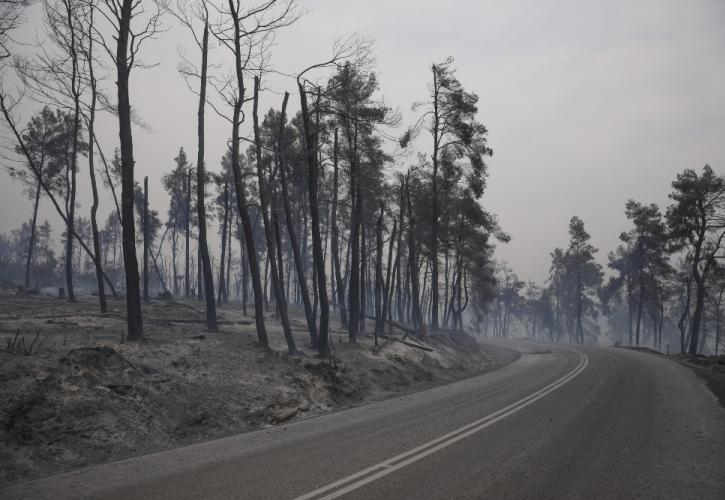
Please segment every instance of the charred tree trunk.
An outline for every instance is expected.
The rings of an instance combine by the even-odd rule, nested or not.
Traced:
[[[352,205],[350,227],[350,239],[349,243],[351,256],[349,284],[349,326],[348,330],[350,342],[356,343],[360,324],[361,295],[360,297],[361,281],[360,270],[361,266],[360,259],[360,224],[362,216],[362,207],[360,196],[357,162],[353,153],[350,165],[350,189]]]
[[[260,84],[259,77],[255,75],[254,86],[253,119],[254,137],[260,202],[267,249],[267,259],[270,269],[273,292],[276,302],[276,308],[279,313],[288,350],[290,354],[296,354],[297,350],[290,326],[287,309],[287,304],[285,299],[276,258],[276,249],[274,236],[269,214],[270,205],[268,195],[268,185],[264,175],[262,152],[262,142],[258,118],[259,88]]]
[[[360,286],[359,290],[360,298],[360,309],[359,320],[360,324],[359,333],[364,334],[366,330],[367,297],[366,282],[367,249],[365,231],[366,227],[360,220],[360,252],[361,256],[360,260],[359,277]],[[360,205],[360,209],[362,213],[362,202],[361,189],[358,188],[358,202]]]
[[[230,211],[229,217],[227,238],[228,244],[227,252],[226,281],[226,286],[223,299],[225,304],[228,303],[231,292],[231,278],[232,256],[232,252],[233,216]],[[231,212],[231,205],[230,210]]]
[[[106,303],[106,291],[103,285],[103,267],[101,263],[101,242],[98,233],[98,185],[96,182],[96,172],[93,143],[93,139],[96,135],[95,131],[96,117],[96,105],[98,98],[98,94],[95,75],[93,71],[93,39],[92,35],[93,23],[93,15],[94,9],[90,8],[90,19],[88,25],[88,74],[91,90],[91,102],[88,119],[88,169],[91,179],[91,191],[93,195],[93,201],[91,207],[91,230],[93,234],[93,252],[95,255],[93,262],[96,272],[96,285],[98,288],[98,302],[102,313],[108,312],[108,306]]]
[[[392,320],[392,311],[393,291],[395,287],[395,281],[397,269],[399,265],[400,251],[396,252],[395,260],[393,261],[394,244],[396,239],[397,231],[397,220],[393,218],[393,227],[389,244],[387,269],[387,273],[385,285],[385,299],[383,305],[383,317]]]
[[[208,47],[209,29],[208,20],[205,19],[205,24],[202,41],[202,55],[198,113],[198,136],[197,177],[197,210],[199,237],[199,245],[204,283],[204,292],[206,300],[206,315],[207,329],[211,332],[218,331],[216,315],[216,306],[214,294],[213,276],[211,266],[207,241],[206,226],[205,193],[205,136],[204,132],[208,57]]]
[[[243,226],[240,236],[240,264],[242,268],[242,310],[244,316],[248,316],[247,305],[249,277],[249,262],[246,255],[247,248],[245,248],[245,242],[246,238]]]
[[[319,333],[317,341],[318,352],[325,356],[328,352],[329,301],[327,293],[326,277],[320,226],[319,203],[319,167],[316,154],[317,132],[311,130],[310,119],[306,93],[302,83],[298,83],[301,100],[301,107],[305,132],[305,146],[308,171],[308,190],[312,231],[313,255],[314,268],[317,285],[317,294],[320,306],[320,320]]]
[[[405,321],[404,314],[402,281],[402,268],[401,261],[403,249],[402,240],[403,242],[403,230],[405,211],[405,184],[401,175],[400,178],[399,212],[400,228],[398,236],[396,259],[396,294],[397,316],[398,321],[403,322]]]
[[[432,162],[433,166],[432,179],[432,223],[431,234],[432,296],[431,328],[438,329],[438,303],[439,299],[438,292],[438,235],[439,213],[438,174],[439,160],[439,153],[441,137],[440,125],[441,121],[439,106],[439,91],[441,83],[438,80],[438,73],[434,64],[433,69],[433,90],[434,94],[433,105],[433,143]]]
[[[185,295],[188,299],[190,295],[190,237],[191,211],[191,190],[192,170],[190,166],[188,172],[186,182],[186,201],[185,240]]]
[[[695,308],[693,312],[688,351],[689,354],[693,356],[697,354],[699,347],[699,340],[701,325],[703,321],[703,317],[705,297],[706,288],[703,277],[695,276],[696,291],[695,292]]]
[[[304,265],[302,257],[300,253],[300,247],[291,208],[288,191],[288,183],[286,175],[286,159],[284,155],[284,134],[286,123],[286,110],[289,97],[289,93],[285,92],[282,106],[278,136],[278,155],[281,187],[285,217],[288,233],[296,271],[307,324],[310,336],[310,340],[312,348],[317,347],[318,341],[318,337],[315,318],[312,308]]]
[[[177,234],[176,221],[174,221],[174,225],[172,233],[172,262],[173,280],[173,284],[174,296],[177,297],[179,293],[178,280],[178,276],[177,255],[178,251]]]
[[[143,339],[143,328],[139,282],[138,264],[135,243],[134,200],[134,172],[135,162],[133,156],[133,146],[131,124],[131,109],[129,97],[129,76],[128,47],[133,0],[123,0],[120,11],[116,58],[118,101],[119,135],[121,148],[122,180],[122,239],[126,284],[127,321],[128,331],[127,337],[129,341],[137,341]]]
[[[149,248],[148,213],[148,177],[144,176],[144,183],[143,220],[143,265],[144,263],[143,272],[143,297],[144,301],[149,301],[149,274],[148,270],[149,264]]]
[[[636,347],[640,347],[640,330],[641,326],[643,309],[645,293],[644,292],[644,271],[641,267],[639,270],[639,294],[637,315],[636,330],[635,337]]]
[[[66,20],[70,37],[69,41],[70,57],[72,66],[70,88],[73,99],[74,111],[72,145],[70,167],[70,186],[67,227],[66,264],[66,276],[68,301],[75,301],[75,296],[73,284],[73,240],[72,235],[74,231],[75,217],[75,207],[77,184],[77,165],[80,128],[80,93],[79,56],[77,49],[76,30],[73,19],[74,13],[70,2],[65,2]]]
[[[348,321],[346,309],[345,292],[345,287],[341,273],[339,241],[339,228],[337,220],[339,180],[338,151],[338,129],[336,128],[334,133],[333,156],[333,192],[331,220],[328,222],[331,226],[331,248],[333,263],[333,274],[335,275],[337,296],[338,309],[340,313],[340,320],[343,328],[348,328]]]
[[[226,258],[227,236],[227,227],[229,212],[229,201],[228,182],[225,180],[223,195],[224,210],[223,214],[222,229],[221,256],[219,274],[219,282],[217,298],[217,304],[221,306],[223,294],[225,289],[225,272]]]
[[[415,229],[416,219],[413,214],[411,194],[409,184],[409,179],[406,179],[406,193],[408,212],[409,231],[408,232],[408,265],[411,287],[412,311],[412,324],[417,331],[422,326],[422,322],[419,299],[419,277],[417,263],[417,252],[415,238]]]
[[[29,288],[30,284],[30,273],[33,253],[35,244],[35,240],[37,221],[38,210],[41,190],[41,186],[38,181],[34,198],[33,213],[31,221],[31,231],[28,252],[26,260],[25,279],[25,289]]]
[[[384,288],[382,272],[383,250],[383,224],[384,208],[382,202],[376,228],[376,250],[375,273],[375,314],[376,318],[375,331],[375,340],[377,345],[377,337],[379,333],[382,334],[384,328],[385,320],[383,304],[383,296],[385,292]]]

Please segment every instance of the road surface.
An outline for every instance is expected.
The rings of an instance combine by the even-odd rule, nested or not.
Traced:
[[[725,499],[725,412],[702,382],[685,367],[659,356],[618,348],[566,348],[517,344],[524,353],[518,361],[494,372],[434,389],[278,427],[94,467],[16,485],[0,491],[0,498],[130,498],[199,499],[203,498],[276,499],[348,498],[352,499],[549,498],[628,498]]]

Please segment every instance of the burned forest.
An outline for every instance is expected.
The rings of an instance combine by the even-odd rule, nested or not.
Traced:
[[[580,498],[584,491],[599,487],[604,497],[723,497],[725,463],[715,450],[724,443],[725,369],[725,178],[715,116],[725,105],[707,83],[666,82],[676,50],[694,74],[704,56],[679,40],[696,31],[699,50],[722,63],[722,40],[707,33],[716,8],[699,4],[679,25],[674,2],[655,20],[634,8],[598,14],[620,28],[624,46],[595,14],[557,4],[554,25],[499,5],[441,5],[438,19],[412,1],[380,8],[385,21],[360,6],[293,0],[6,0],[0,0],[0,187],[4,201],[0,215],[0,497],[74,498],[83,489],[89,497],[334,498],[354,492],[367,498],[536,497]],[[597,449],[613,474],[623,466],[613,447],[640,439],[636,475],[629,474],[619,494],[586,469]],[[690,486],[639,460],[656,447],[662,461],[692,460],[698,471]],[[527,438],[533,452],[573,458],[536,466],[525,482],[514,479],[528,464],[519,451]],[[684,422],[699,422],[706,445],[691,447],[690,427],[677,439],[666,434]],[[277,483],[255,457],[293,473]],[[396,495],[385,477],[412,473]],[[598,415],[582,401],[609,397]],[[319,467],[339,453],[347,457],[323,473]],[[436,46],[416,26],[446,38]],[[547,418],[527,420],[531,404]],[[130,479],[126,464],[148,472]],[[287,443],[289,456],[268,443]],[[342,450],[349,435],[355,451]]]

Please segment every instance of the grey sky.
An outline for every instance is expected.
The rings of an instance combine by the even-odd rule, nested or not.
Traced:
[[[416,119],[409,105],[425,97],[430,63],[453,55],[462,85],[480,95],[480,117],[490,130],[489,141],[495,153],[489,162],[491,178],[482,203],[499,216],[503,228],[513,236],[512,242],[497,249],[497,258],[506,259],[522,278],[544,281],[551,249],[566,245],[568,220],[574,213],[583,219],[604,264],[607,252],[617,245],[618,234],[627,227],[623,211],[627,198],[666,205],[671,179],[684,168],[700,168],[707,162],[721,173],[725,164],[725,3],[717,0],[669,1],[473,1],[369,0],[365,2],[310,0],[301,2],[311,11],[296,24],[279,34],[272,61],[278,70],[293,72],[328,56],[333,39],[356,31],[375,40],[378,75],[385,100],[403,113],[403,127]],[[148,62],[160,62],[158,67],[133,73],[132,106],[153,131],[134,130],[137,177],[149,174],[154,207],[165,213],[166,203],[159,181],[181,145],[195,157],[195,101],[176,71],[180,46],[193,58],[197,55],[186,34],[167,16],[168,31],[147,46],[143,58]],[[30,217],[30,205],[4,171],[0,175],[0,231],[9,231]],[[210,169],[217,169],[230,131],[225,121],[209,114],[207,162]],[[117,142],[116,123],[108,116],[102,123],[103,146],[110,153]],[[17,38],[30,39],[41,17],[32,11],[27,25]],[[277,91],[294,90],[293,82],[276,78],[271,84]],[[264,106],[280,106],[281,96],[269,94]],[[81,190],[86,186],[87,166],[81,166]],[[82,214],[89,210],[88,196],[82,195]],[[104,210],[111,209],[110,195],[105,197]],[[417,146],[428,147],[424,137]],[[56,220],[45,206],[48,219]],[[222,49],[214,60],[222,61]]]

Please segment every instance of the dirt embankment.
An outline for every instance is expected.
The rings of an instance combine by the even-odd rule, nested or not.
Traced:
[[[72,304],[54,298],[0,294],[0,485],[216,437],[245,432],[294,419],[308,417],[405,392],[410,392],[500,367],[518,356],[509,350],[482,350],[470,336],[439,333],[425,339],[432,352],[385,340],[377,349],[369,337],[352,346],[336,321],[332,334],[333,360],[321,360],[310,350],[303,315],[293,310],[295,337],[302,354],[298,357],[287,356],[280,325],[270,315],[269,330],[272,350],[259,349],[252,319],[242,316],[239,305],[220,307],[220,333],[205,332],[202,305],[194,302],[152,302],[144,305],[146,339],[140,343],[123,342],[123,303],[111,301],[109,314],[101,315],[91,297]]]
[[[675,356],[679,361],[692,369],[698,376],[704,380],[708,387],[718,399],[722,407],[725,408],[725,355],[715,356],[693,356],[683,354]]]

